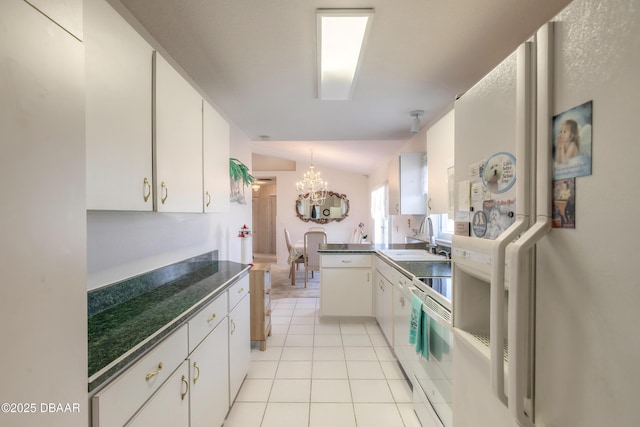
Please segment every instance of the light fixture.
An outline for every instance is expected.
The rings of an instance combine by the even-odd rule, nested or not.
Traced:
[[[421,123],[420,117],[424,114],[424,110],[414,110],[410,112],[410,116],[414,118],[412,119],[411,124],[411,132],[412,134],[416,134],[419,132]]]
[[[316,205],[323,205],[326,199],[328,183],[321,178],[321,173],[315,170],[313,163],[313,152],[311,149],[311,158],[310,171],[305,172],[301,181],[296,182],[296,188],[304,200],[308,200],[309,205],[313,206]]]
[[[316,14],[317,28],[318,98],[322,100],[348,100],[351,96],[352,88],[374,11],[373,9],[317,9]]]
[[[261,184],[256,183],[252,184],[252,188],[254,192],[256,192],[260,189],[260,185]]]

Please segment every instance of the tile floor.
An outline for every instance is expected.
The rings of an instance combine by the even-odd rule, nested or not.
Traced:
[[[419,427],[420,423],[413,411],[411,389],[375,320],[361,321],[319,321],[319,300],[315,298],[272,299],[272,335],[267,342],[267,349],[263,352],[254,345],[248,374],[225,422],[223,427],[355,427]]]

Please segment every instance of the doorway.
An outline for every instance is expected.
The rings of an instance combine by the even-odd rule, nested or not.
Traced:
[[[257,178],[254,182],[254,187],[252,187],[252,217],[253,239],[253,256],[255,260],[275,262],[276,258],[276,224],[277,202],[277,187],[275,178]]]

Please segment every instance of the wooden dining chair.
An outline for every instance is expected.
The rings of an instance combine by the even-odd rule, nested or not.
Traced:
[[[291,239],[290,234],[286,228],[284,230],[286,246],[290,257],[292,252],[293,246]],[[298,267],[300,264],[304,264],[304,254],[300,254],[296,259],[292,260],[290,260],[294,265],[295,263],[295,270],[298,270]],[[292,273],[293,269],[294,268],[291,268],[289,274],[290,278]]]
[[[325,232],[321,231],[307,231],[304,236],[304,252],[305,274],[305,289],[307,286],[308,272],[311,271],[313,276],[313,271],[320,271],[319,255],[318,248],[320,244],[327,242],[327,237]]]

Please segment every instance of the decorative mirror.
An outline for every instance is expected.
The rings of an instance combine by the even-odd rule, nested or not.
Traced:
[[[341,194],[328,191],[326,199],[322,205],[311,205],[308,193],[298,196],[295,207],[297,216],[302,220],[306,222],[312,222],[324,224],[333,221],[340,221],[348,216],[349,208],[349,202],[345,194]]]

